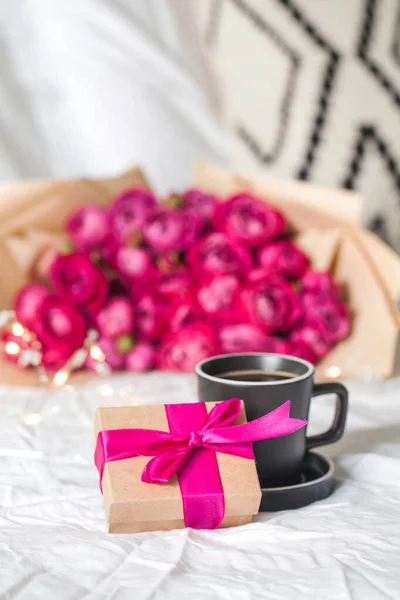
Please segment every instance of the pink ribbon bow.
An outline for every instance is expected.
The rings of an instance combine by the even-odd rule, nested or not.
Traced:
[[[147,464],[141,478],[142,482],[165,484],[177,473],[182,495],[185,525],[196,528],[218,528],[223,519],[225,510],[224,495],[215,453],[219,452],[254,460],[252,442],[285,436],[294,432],[306,425],[308,421],[290,418],[290,400],[270,413],[256,420],[238,425],[232,425],[241,413],[242,409],[241,401],[235,398],[218,404],[208,414],[205,403],[169,405],[165,406],[170,432],[142,429],[125,429],[101,431],[98,435],[95,453],[95,463],[100,475],[100,486],[105,463],[137,456],[154,456]]]

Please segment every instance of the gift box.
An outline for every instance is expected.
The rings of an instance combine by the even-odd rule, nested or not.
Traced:
[[[214,425],[238,425],[247,423],[242,401],[234,400],[229,402],[109,408],[97,409],[96,420],[97,443],[95,461],[100,474],[108,531],[112,533],[133,533],[146,531],[167,530],[189,526],[200,528],[228,527],[248,523],[259,510],[261,495],[254,459],[204,448],[194,432],[200,429],[213,409],[217,407],[218,414],[213,413],[212,418]],[[164,472],[170,473],[171,463],[175,466],[185,452],[192,453],[183,466],[167,483],[149,483],[142,480],[146,468],[150,473],[152,452],[160,451],[158,458],[162,462],[158,467],[162,478]],[[159,438],[161,432],[166,432],[165,437],[174,433],[181,441]],[[147,451],[143,449],[143,435],[153,443]],[[248,456],[252,458],[252,446],[247,447]],[[135,447],[138,452],[145,452],[146,456],[135,455]],[[171,460],[170,452],[176,452]],[[153,435],[158,435],[156,442]]]
[[[348,338],[334,347],[317,367],[318,379],[388,377],[398,372],[399,364],[398,357],[400,320],[396,305],[400,296],[400,258],[376,236],[360,227],[361,197],[353,192],[322,188],[303,182],[273,180],[263,177],[239,175],[212,165],[199,163],[195,165],[193,184],[218,194],[223,198],[234,192],[249,190],[284,212],[292,231],[296,233],[296,241],[310,256],[313,269],[332,271],[345,290],[352,314],[352,331]],[[87,203],[108,204],[117,193],[134,186],[150,187],[140,170],[133,169],[118,177],[110,179],[30,182],[0,185],[0,308],[9,309],[18,288],[30,281],[46,244],[62,243],[66,218],[78,207]],[[32,385],[41,383],[36,370],[20,370],[0,357],[0,382],[9,384]],[[81,371],[72,375],[70,381],[75,383],[93,377],[92,373]]]

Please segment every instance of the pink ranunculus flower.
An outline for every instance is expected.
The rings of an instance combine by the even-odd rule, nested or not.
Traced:
[[[154,268],[152,257],[150,252],[144,248],[128,247],[122,246],[116,251],[113,263],[117,271],[123,279],[130,281],[143,278],[150,275],[150,273]]]
[[[135,306],[136,312],[136,328],[139,338],[148,341],[154,340],[158,339],[165,329],[167,325],[167,306],[165,302],[160,296],[149,293],[146,293],[143,297],[139,299]]]
[[[228,275],[218,275],[201,284],[197,291],[197,301],[203,311],[208,315],[218,316],[219,319],[226,319],[230,313],[234,311],[235,300],[240,287],[239,279],[234,275],[226,274]]]
[[[77,210],[69,219],[66,226],[67,232],[72,242],[76,249],[82,252],[89,252],[93,249],[97,248],[106,242],[111,233],[108,212],[105,207],[95,204],[89,204]]]
[[[95,321],[97,328],[102,336],[114,339],[121,335],[133,333],[135,321],[135,315],[132,302],[128,298],[121,296],[110,299],[102,308],[101,308],[95,317]]]
[[[171,371],[192,372],[196,364],[200,361],[208,357],[218,354],[219,348],[216,337],[212,328],[204,324],[197,324],[169,334],[162,341],[158,353],[158,358],[157,362],[159,369],[166,371]]]
[[[271,333],[280,331],[285,332],[291,329],[299,319],[301,315],[300,305],[298,296],[292,286],[284,279],[276,275],[271,275],[270,278],[251,284],[242,290],[240,296],[240,306],[244,314],[252,322],[264,328],[266,331]]]
[[[218,338],[222,353],[264,352],[271,351],[272,342],[270,337],[265,330],[257,325],[249,323],[236,323],[222,323],[218,329]]]
[[[194,242],[198,239],[202,232],[202,227],[203,223],[201,218],[197,212],[189,209],[184,209],[179,210],[183,224],[184,235],[183,240],[180,245],[178,249],[181,251],[185,251],[192,246]]]
[[[220,203],[216,208],[213,220],[213,224],[217,230],[227,233],[230,238],[238,241],[252,248],[256,248],[268,242],[276,239],[282,235],[286,228],[286,221],[283,215],[274,208],[261,200],[248,193],[240,193],[230,198],[228,201]]]
[[[222,233],[212,233],[200,240],[190,248],[187,254],[187,259],[189,267],[197,274],[202,272],[210,275],[231,274],[239,274],[247,272],[252,267],[252,258],[248,250],[241,244],[232,240],[226,235]]]
[[[290,351],[285,353],[286,354],[300,358],[309,362],[315,365],[317,358],[310,346],[305,343],[299,342],[297,343],[290,343]]]
[[[267,280],[271,277],[272,274],[271,271],[261,267],[256,268],[252,269],[246,274],[246,278],[249,283],[257,283],[262,281]]]
[[[318,293],[307,292],[303,292],[301,296],[301,301],[303,309],[303,319],[305,324],[311,328],[316,330],[321,337],[328,343],[333,344],[346,338],[350,331],[350,320],[347,306],[341,303],[334,297]]]
[[[267,351],[273,353],[287,355],[291,355],[291,345],[288,340],[283,339],[275,336],[269,336],[269,343]]]
[[[316,329],[306,325],[303,325],[293,330],[289,338],[293,346],[300,346],[305,345],[310,348],[314,356],[319,359],[325,356],[331,348],[332,344],[328,342],[321,332]]]
[[[117,252],[123,247],[124,241],[112,234],[99,248],[99,253],[101,258],[106,261],[110,265],[114,265]]]
[[[167,315],[168,331],[177,331],[185,327],[190,326],[201,321],[201,313],[193,298],[189,295],[181,297],[177,296],[170,303],[167,310]]]
[[[214,194],[208,193],[198,189],[188,189],[182,196],[182,201],[184,208],[186,208],[195,211],[201,218],[203,225],[206,225],[210,223],[218,203],[218,199]]]
[[[108,282],[102,271],[83,253],[75,253],[71,254],[58,256],[52,264],[50,274],[51,280],[58,295],[74,304],[85,308],[89,313],[94,314],[105,304],[108,294]]]
[[[260,266],[272,272],[292,280],[299,279],[305,272],[309,264],[309,259],[300,249],[296,247],[294,243],[286,239],[270,242],[259,250],[258,259]]]
[[[191,271],[189,269],[180,267],[180,269],[172,273],[163,273],[159,279],[157,286],[157,290],[159,294],[167,299],[178,297],[176,296],[182,297],[193,290],[194,285]]]
[[[156,359],[156,349],[151,343],[143,341],[139,341],[127,355],[125,361],[125,370],[132,372],[143,372],[151,370],[154,367]]]
[[[338,298],[339,296],[339,288],[334,279],[333,275],[329,272],[308,270],[303,276],[301,280],[302,288],[305,292],[309,292],[326,295]]]
[[[132,188],[120,194],[114,199],[109,211],[110,224],[112,233],[118,238],[127,239],[132,234],[142,231],[148,217],[157,207],[157,200],[148,190],[140,188]]]
[[[129,289],[129,295],[133,300],[135,305],[142,297],[149,295],[154,296],[154,295],[158,296],[158,286],[162,278],[162,274],[160,272],[156,267],[152,267],[145,276],[136,279],[130,282]]]
[[[157,252],[163,252],[172,250],[179,251],[184,251],[192,244],[200,233],[201,223],[197,214],[191,211],[181,210],[173,210],[160,208],[151,215],[150,215],[144,228],[144,236],[145,240],[150,247]]]
[[[48,295],[41,304],[32,327],[43,347],[43,355],[42,362],[45,367],[51,369],[58,369],[63,366],[73,353],[73,352],[82,347],[86,334],[87,328],[85,320],[83,316],[77,308],[71,303],[54,295]]]
[[[18,293],[15,302],[15,311],[17,320],[26,328],[30,330],[38,317],[41,310],[41,307],[44,301],[50,294],[50,293],[45,286],[37,284],[31,284],[22,288]]]

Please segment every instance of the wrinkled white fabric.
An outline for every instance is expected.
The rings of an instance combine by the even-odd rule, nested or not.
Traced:
[[[111,405],[180,402],[195,399],[195,382],[192,376],[154,373],[141,376],[126,376],[58,390],[0,388],[0,599],[31,600],[53,598],[59,600],[91,599],[136,600],[219,599],[234,600],[314,598],[318,600],[361,600],[398,599],[400,587],[399,554],[400,550],[400,379],[382,383],[354,383],[350,385],[350,411],[345,439],[324,451],[336,459],[338,470],[338,485],[332,497],[303,509],[258,516],[252,524],[237,528],[215,531],[180,530],[169,532],[114,536],[105,533],[104,512],[93,460],[94,438],[93,428],[95,407]],[[332,414],[332,398],[316,398],[313,403],[311,432],[326,429]]]

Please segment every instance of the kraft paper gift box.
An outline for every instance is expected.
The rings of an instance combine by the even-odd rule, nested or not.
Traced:
[[[182,495],[176,474],[167,484],[145,483],[140,480],[144,468],[151,458],[140,456],[130,458],[105,463],[102,479],[102,487],[107,525],[109,533],[134,533],[148,531],[168,530],[185,527]],[[258,512],[261,499],[261,492],[254,460],[216,452],[216,457],[224,495],[225,512],[221,527],[228,527],[249,523]],[[98,408],[96,415],[96,436],[100,431],[136,428],[141,429],[152,429],[170,432],[165,406],[161,405],[152,406],[105,408]],[[186,405],[170,405],[175,411],[195,406],[204,407],[208,414],[216,404],[211,402]],[[242,402],[242,412],[234,424],[246,423],[246,418]]]
[[[195,163],[193,185],[217,193],[222,198],[239,191],[250,191],[274,205],[285,213],[291,228],[296,233],[297,241],[310,256],[313,268],[319,270],[330,269],[344,287],[352,310],[353,324],[350,336],[331,351],[317,367],[317,378],[326,379],[337,376],[351,378],[389,377],[398,371],[398,356],[400,319],[395,305],[400,297],[400,257],[376,236],[360,227],[361,199],[355,192],[322,188],[303,182],[275,180],[263,177],[239,175],[206,163]],[[134,186],[150,187],[139,169],[132,169],[119,177],[93,180],[86,179],[66,181],[38,181],[0,185],[0,308],[10,308],[15,294],[19,287],[31,279],[33,266],[44,244],[50,242],[59,244],[64,237],[64,227],[67,217],[78,207],[86,203],[108,204],[117,193]],[[0,382],[21,385],[39,385],[39,375],[34,371],[21,371],[0,357]],[[94,376],[85,371],[72,375],[70,382],[78,382]]]

